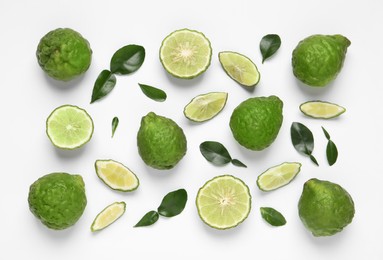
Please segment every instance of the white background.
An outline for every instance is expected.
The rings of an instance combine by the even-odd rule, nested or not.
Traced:
[[[383,176],[381,148],[383,144],[382,103],[383,5],[380,0],[325,0],[319,1],[299,0],[257,1],[253,0],[219,1],[126,1],[41,1],[12,1],[0,0],[0,8],[1,140],[0,223],[1,259],[181,259],[356,259],[383,259],[382,242],[383,223],[382,188]],[[81,174],[85,180],[88,205],[82,217],[74,227],[63,231],[48,230],[29,211],[27,199],[30,184],[43,175],[57,171]],[[333,181],[343,186],[353,197],[356,209],[354,220],[344,231],[332,237],[314,238],[303,226],[298,217],[297,204],[304,182],[312,177]],[[252,210],[246,221],[235,229],[220,231],[208,227],[200,220],[195,207],[195,197],[198,190],[207,180],[222,174],[232,174],[242,179],[249,185],[253,199]],[[351,40],[343,70],[332,84],[322,89],[313,89],[299,83],[292,74],[291,53],[298,42],[309,35],[318,34],[343,34]],[[69,83],[59,83],[48,78],[38,66],[35,53],[40,38],[49,31],[60,27],[71,27],[89,40],[93,51],[92,65],[84,77]],[[284,121],[278,137],[271,147],[261,152],[252,152],[242,147],[233,139],[228,124],[232,110],[242,101],[250,97],[276,95],[284,101]],[[136,149],[136,135],[141,118],[150,111],[172,118],[184,129],[188,142],[188,153],[175,169],[158,172],[144,165]],[[174,79],[165,72],[158,59],[158,52],[162,39],[171,32],[182,27],[202,31],[211,41],[213,54],[211,66],[204,75],[189,81]],[[53,147],[45,133],[45,120],[53,109],[64,104],[72,104],[85,108],[93,118],[95,125],[94,137],[84,148],[74,151],[61,151]],[[115,89],[105,99],[89,104],[94,82],[101,70],[108,68],[111,56],[118,48],[131,43],[143,45],[146,50],[146,59],[140,70],[129,76],[118,77]],[[216,56],[225,49],[244,53],[257,64],[261,74],[261,81],[253,92],[248,92],[225,75]],[[136,173],[142,183],[137,191],[126,194],[110,190],[97,177],[94,170],[94,160],[108,158],[122,162]],[[183,108],[194,96],[212,91],[224,91],[229,93],[227,105],[215,119],[201,124],[193,124],[183,116]],[[132,228],[147,211],[156,209],[165,193],[184,187],[188,192],[189,199],[183,214],[170,219],[161,218],[152,227]],[[300,161],[303,165],[300,174],[287,186],[269,193],[262,193],[256,186],[257,176],[268,168],[285,161]],[[321,165],[316,167],[305,157],[296,152],[291,144],[289,128],[293,121],[302,122],[312,130],[316,143],[314,154]],[[228,165],[221,167],[211,165],[199,153],[199,144],[207,139],[222,142],[233,156],[248,165],[246,169]],[[298,108],[301,103],[314,99],[335,102],[347,108],[347,112],[337,119],[327,121],[310,119],[302,115]],[[90,232],[90,224],[101,209],[115,201],[126,201],[127,207],[125,215],[107,229],[95,234]],[[281,36],[282,46],[275,56],[261,64],[259,43],[263,35],[275,32]],[[272,206],[284,214],[288,224],[279,228],[272,227],[260,217],[260,206]],[[326,140],[321,130],[321,125],[327,129],[339,150],[338,162],[332,167],[328,166],[325,156]],[[163,104],[145,97],[138,87],[137,82],[159,87],[167,92],[168,98]],[[113,139],[111,135],[111,121],[114,116],[119,116],[120,124]]]

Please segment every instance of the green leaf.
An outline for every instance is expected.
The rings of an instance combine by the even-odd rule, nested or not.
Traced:
[[[237,159],[233,159],[231,162],[232,164],[236,166],[241,167],[247,168],[247,166],[243,163]]]
[[[167,96],[165,92],[162,90],[151,86],[138,83],[143,93],[148,97],[156,101],[157,101],[161,102],[166,100]]]
[[[187,200],[187,193],[185,189],[181,189],[171,192],[169,192],[163,199],[160,205],[157,210],[159,214],[165,217],[172,217],[177,215],[181,213],[185,207]]]
[[[228,151],[221,143],[213,141],[206,141],[200,144],[200,150],[205,159],[212,163],[216,165],[223,165],[228,163],[232,161],[232,159]]]
[[[90,103],[92,103],[101,98],[109,94],[113,89],[116,84],[116,79],[115,75],[108,70],[103,70],[99,75],[95,82]]]
[[[112,121],[112,139],[113,137],[115,132],[118,126],[119,122],[119,121],[118,117],[114,117]]]
[[[326,135],[327,140],[331,140],[329,139],[331,138],[329,134],[323,126],[322,129],[324,133],[325,137]]]
[[[338,155],[338,151],[336,146],[334,142],[330,140],[329,140],[327,144],[326,152],[327,158],[327,160],[330,166],[332,166],[337,160]]]
[[[261,207],[260,209],[263,219],[273,226],[282,226],[286,224],[286,220],[282,214],[276,210],[272,208],[268,207]]]
[[[318,166],[319,166],[319,164],[316,159],[313,155],[309,155],[310,160],[315,164]]]
[[[110,64],[110,68],[111,72],[117,74],[122,75],[126,75],[132,73],[136,71],[140,68],[144,61],[145,57],[145,51],[144,47],[137,45],[128,45],[123,47],[116,51],[112,57]]]
[[[159,218],[159,214],[155,211],[150,211],[144,215],[141,219],[134,227],[138,227],[149,226],[155,223]]]
[[[314,140],[312,132],[304,125],[298,122],[293,122],[290,129],[291,133],[291,137],[294,148],[299,152],[309,156],[312,162],[319,166],[318,162],[312,154],[314,147]]]
[[[265,35],[261,40],[260,45],[260,49],[263,59],[262,58],[262,63],[271,56],[276,53],[276,51],[280,48],[281,44],[281,40],[279,36],[275,34],[267,34],[269,35]]]

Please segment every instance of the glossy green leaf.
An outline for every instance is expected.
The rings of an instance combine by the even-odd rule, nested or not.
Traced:
[[[114,117],[112,121],[112,139],[114,135],[119,123],[119,121],[118,117]]]
[[[143,93],[148,97],[156,101],[157,101],[161,102],[166,100],[167,96],[165,92],[162,90],[151,86],[138,83]]]
[[[281,40],[279,36],[275,34],[267,34],[269,35],[265,35],[261,40],[260,45],[260,49],[263,59],[262,58],[262,63],[267,59],[276,53],[279,48],[280,48],[281,44]]]
[[[291,133],[291,137],[294,148],[299,152],[309,156],[312,162],[319,166],[318,162],[312,154],[314,147],[314,140],[312,132],[304,125],[301,123],[297,122],[293,122],[290,129]]]
[[[110,68],[111,72],[117,74],[122,75],[126,75],[134,72],[138,70],[142,65],[144,61],[145,57],[145,50],[143,46],[137,45],[128,45],[123,47],[116,51],[112,57],[110,64]]]
[[[157,210],[159,214],[165,217],[172,217],[177,215],[181,213],[185,207],[187,200],[187,193],[185,189],[181,189],[171,192],[169,192],[163,199],[160,205]]]
[[[275,226],[282,226],[286,224],[286,220],[282,214],[278,211],[272,208],[268,207],[261,207],[260,209],[262,218],[270,224],[270,225]]]
[[[326,138],[328,139],[326,140],[330,140],[331,137],[330,136],[326,129],[323,127],[322,128],[322,129]]]
[[[336,146],[334,142],[330,140],[329,140],[327,144],[326,150],[327,160],[330,166],[332,166],[337,161],[338,155],[338,151]]]
[[[141,219],[134,227],[138,227],[149,226],[155,223],[159,218],[159,214],[155,211],[150,211],[144,215]]]
[[[233,159],[231,162],[232,164],[236,166],[241,167],[247,168],[247,166],[243,163],[237,159]]]
[[[212,163],[216,165],[224,165],[232,161],[232,159],[228,151],[221,143],[213,141],[206,141],[200,144],[200,151],[205,158],[207,160]]]
[[[92,103],[101,98],[107,95],[112,91],[116,84],[116,78],[114,74],[108,70],[103,70],[99,75],[95,82],[90,103]]]

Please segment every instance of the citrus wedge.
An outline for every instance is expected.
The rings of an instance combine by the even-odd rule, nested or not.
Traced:
[[[299,109],[300,108],[301,112],[308,116],[313,118],[324,119],[329,119],[337,117],[345,112],[346,110],[345,108],[336,104],[324,101],[309,101],[300,105]]]
[[[196,204],[199,215],[203,222],[212,227],[218,229],[227,229],[235,227],[244,221],[250,213],[251,207],[251,195],[248,187],[242,180],[230,175],[220,175],[206,182],[199,190],[196,199]]]
[[[83,109],[76,106],[70,105],[64,105],[55,109],[48,117],[46,121],[46,132],[49,138],[53,145],[59,148],[64,149],[69,149],[69,150],[81,147],[91,139],[93,133],[94,127],[93,122],[89,114]]]
[[[229,51],[219,52],[219,60],[224,70],[228,76],[241,85],[248,87],[253,87],[259,82],[260,78],[260,74],[258,70],[256,65],[247,57],[239,53]]]
[[[139,180],[135,174],[132,171],[122,164],[116,161],[112,160],[96,160],[95,167],[97,175],[106,185],[112,189],[121,191],[126,192],[132,191],[138,188],[139,184]]]
[[[184,79],[189,79],[194,78],[206,71],[209,66],[211,61],[212,51],[209,40],[200,32],[187,29],[182,29],[173,32],[164,39],[160,48],[160,61],[167,72],[176,77]]]
[[[292,181],[296,176],[300,172],[301,164],[297,162],[286,162],[272,167],[268,169],[264,172],[258,176],[257,183],[260,190],[265,191],[271,191],[279,188],[286,185]]]
[[[199,122],[203,122],[208,120],[216,116],[224,107],[227,101],[228,93],[224,92],[210,92],[210,93],[199,95],[195,97],[185,106],[184,111],[184,115],[189,119],[193,121]]]
[[[101,230],[107,227],[113,223],[125,213],[126,206],[126,202],[114,202],[102,210],[96,217],[91,226],[91,231],[93,232]]]

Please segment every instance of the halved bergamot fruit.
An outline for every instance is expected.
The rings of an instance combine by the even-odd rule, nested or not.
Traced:
[[[93,133],[94,127],[92,119],[88,113],[83,109],[76,106],[70,105],[64,105],[55,109],[49,116],[46,121],[46,132],[53,145],[59,148],[63,149],[67,149],[71,150],[82,146],[88,142],[91,138]]]
[[[181,29],[173,32],[164,39],[160,48],[160,60],[166,71],[175,77],[185,79],[191,79],[196,77],[206,71],[210,64],[212,53],[210,42],[203,33],[193,30],[185,29]]]
[[[301,167],[301,163],[295,162],[284,162],[284,163],[274,166],[268,169],[264,172],[258,176],[257,183],[260,190],[265,191],[271,191],[279,188],[286,185],[292,181],[300,171]]]
[[[96,217],[91,226],[91,231],[93,232],[101,230],[107,227],[113,223],[122,216],[125,212],[126,207],[126,203],[124,202],[114,202],[102,210]]]
[[[244,221],[250,213],[251,207],[251,195],[248,186],[240,179],[230,175],[220,175],[206,182],[199,190],[196,199],[196,204],[199,215],[203,222],[212,227],[218,229],[227,229],[235,227]]]
[[[258,70],[256,65],[247,57],[239,53],[228,51],[224,51],[219,53],[219,60],[224,70],[228,76],[241,85],[247,87],[254,87],[259,82],[260,78],[260,74]]]
[[[324,101],[318,101],[320,100],[316,101],[309,101],[304,103],[300,105],[300,111],[307,116],[314,118],[321,119],[329,119],[337,117],[345,112],[346,110],[345,108],[339,105],[332,103]]]
[[[208,120],[216,116],[224,107],[227,101],[228,93],[224,92],[210,92],[210,93],[199,95],[195,97],[185,106],[184,111],[184,115],[189,119],[196,122],[203,122]]]
[[[95,167],[97,175],[106,185],[112,189],[121,191],[126,192],[132,191],[138,188],[139,184],[139,180],[135,174],[128,168],[119,162],[112,160],[96,160]]]

